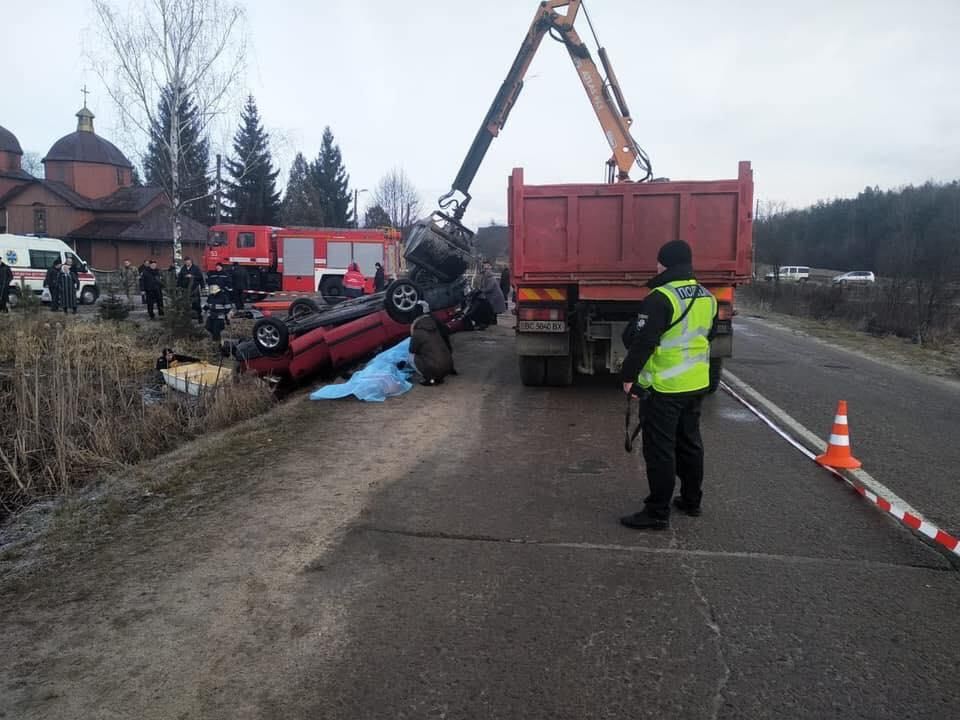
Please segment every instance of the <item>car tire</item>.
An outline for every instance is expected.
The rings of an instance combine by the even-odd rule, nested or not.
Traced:
[[[7,306],[12,309],[17,307],[20,302],[20,293],[19,289],[11,286],[7,290]]]
[[[326,305],[322,306],[311,298],[304,297],[295,299],[291,304],[288,311],[288,319],[298,319],[313,314],[320,313]]]
[[[287,348],[289,344],[289,329],[284,321],[274,317],[264,317],[255,323],[252,330],[253,340],[258,350],[265,355],[274,356],[282,354]]]
[[[95,287],[86,286],[82,288],[79,298],[80,304],[91,305],[95,303],[99,295]]]
[[[417,305],[424,297],[422,290],[416,283],[409,279],[402,278],[392,281],[385,290],[384,304],[387,315],[397,323],[410,323],[421,313]]]
[[[319,284],[318,289],[322,296],[339,297],[344,294],[342,282],[342,278],[339,276],[324,277]]]
[[[519,356],[519,367],[521,382],[524,386],[531,387],[539,387],[545,385],[546,375],[546,358],[539,356]]]
[[[709,377],[708,394],[714,394],[718,390],[722,377],[722,368],[723,362],[722,358],[711,358],[709,365]]]

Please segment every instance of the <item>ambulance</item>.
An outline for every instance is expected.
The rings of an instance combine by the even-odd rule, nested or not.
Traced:
[[[44,292],[43,284],[47,272],[58,259],[63,264],[69,257],[77,268],[80,286],[77,292],[78,301],[83,304],[93,304],[100,294],[95,275],[67,244],[58,239],[25,235],[0,234],[0,256],[11,269],[14,277],[11,285],[3,290],[7,293],[9,306],[14,307],[18,304],[23,287],[36,295],[41,296],[44,301],[49,301],[49,294]]]

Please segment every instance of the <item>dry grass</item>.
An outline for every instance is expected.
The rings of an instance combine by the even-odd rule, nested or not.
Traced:
[[[140,332],[131,324],[47,320],[29,316],[13,317],[0,321],[0,406],[5,410],[0,434],[0,516],[38,498],[69,492],[101,472],[146,460],[206,431],[217,430],[262,412],[274,402],[269,390],[250,378],[242,378],[196,399],[170,392],[161,402],[145,402],[144,388],[155,381],[154,363],[161,347],[169,342],[156,327]],[[180,352],[202,356],[211,354],[210,342],[179,342],[176,346]]]
[[[922,344],[914,342],[906,332],[880,331],[876,329],[895,325],[909,310],[885,314],[880,320],[876,315],[858,311],[858,304],[871,295],[862,292],[854,303],[837,305],[834,312],[823,312],[827,305],[822,301],[809,301],[810,290],[785,294],[774,303],[772,293],[768,285],[765,292],[747,288],[737,294],[741,312],[754,313],[778,325],[789,328],[879,360],[931,375],[953,379],[960,378],[960,329],[956,325],[956,314],[945,316],[943,324],[928,330]]]

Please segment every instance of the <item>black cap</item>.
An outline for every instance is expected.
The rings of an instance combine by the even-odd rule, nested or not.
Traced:
[[[657,257],[657,261],[666,268],[682,265],[692,265],[692,252],[690,247],[685,241],[679,240],[674,240],[663,245],[660,249]]]

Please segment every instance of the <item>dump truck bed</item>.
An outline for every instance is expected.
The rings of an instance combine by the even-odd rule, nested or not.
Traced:
[[[697,277],[706,284],[734,284],[751,278],[753,183],[750,162],[740,162],[737,178],[726,180],[600,184],[524,185],[523,169],[515,169],[510,177],[508,211],[511,238],[512,274],[515,285],[559,283],[580,285],[582,292],[598,298],[625,299],[656,272],[656,257],[659,247],[670,240],[683,239],[692,246]]]

